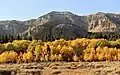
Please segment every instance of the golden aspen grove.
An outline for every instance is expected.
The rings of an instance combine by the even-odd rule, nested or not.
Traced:
[[[25,40],[14,40],[13,42],[3,43],[5,44],[0,44],[0,63],[21,63],[38,62],[45,62],[50,61],[54,62],[61,61],[73,62],[84,61],[119,61],[120,59],[120,41],[119,39],[115,41],[109,41],[105,39],[94,39],[78,38],[79,39],[71,40],[67,40],[61,39],[50,42],[51,41],[45,42],[40,41],[42,40],[31,40],[33,41]]]

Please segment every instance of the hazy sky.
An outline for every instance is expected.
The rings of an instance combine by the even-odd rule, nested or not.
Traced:
[[[0,0],[0,20],[5,20],[10,19],[8,20],[12,19],[23,20],[35,18],[38,18],[39,16],[54,10],[55,11],[69,11],[75,13],[79,15],[84,15],[99,12],[97,11],[108,12],[120,13],[120,0]]]

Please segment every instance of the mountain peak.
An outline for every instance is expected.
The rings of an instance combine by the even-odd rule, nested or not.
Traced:
[[[59,11],[52,11],[49,13],[47,14],[73,14],[73,13],[66,11],[61,11],[63,12]]]
[[[97,14],[106,14],[103,12],[97,12]]]

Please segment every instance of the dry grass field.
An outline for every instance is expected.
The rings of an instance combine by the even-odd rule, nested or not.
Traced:
[[[31,63],[15,64],[0,64],[0,75],[120,75],[120,62],[117,61],[113,62],[108,62],[104,61],[106,62],[51,62],[35,63]]]

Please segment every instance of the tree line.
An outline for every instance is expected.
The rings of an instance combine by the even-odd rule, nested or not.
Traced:
[[[103,38],[108,40],[113,41],[120,38],[120,34],[118,33],[111,33],[113,32],[109,33],[111,32],[101,33],[103,32],[96,33],[88,32],[90,33],[86,36],[80,36],[76,35],[74,38],[74,36],[69,38],[62,35],[62,38],[66,40],[73,40],[77,38],[82,38],[95,39],[99,39]],[[18,33],[16,36],[14,35],[15,36],[11,35],[6,35],[0,36],[0,43],[4,43],[11,42],[14,40],[31,40],[29,41],[36,40],[49,41],[53,41],[57,39],[60,39],[61,37],[54,38],[45,36],[41,38],[41,36],[39,39],[39,36],[33,38],[32,36],[27,37],[23,36],[20,36]]]

